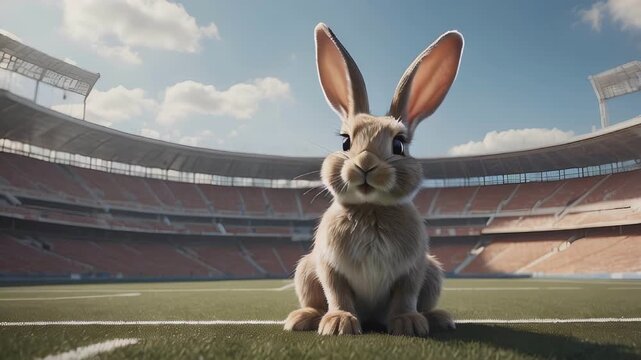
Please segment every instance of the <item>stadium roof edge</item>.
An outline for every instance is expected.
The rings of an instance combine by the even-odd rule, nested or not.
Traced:
[[[77,93],[83,96],[88,96],[101,74],[91,72],[62,60],[56,58],[22,43],[5,35],[0,34],[0,69],[2,69],[17,73],[37,81],[41,81],[55,87]]]
[[[123,132],[71,117],[42,106],[0,88],[0,137],[56,151],[146,167],[226,176],[271,179],[289,179],[319,170],[323,158],[315,157],[295,157],[233,152],[202,148],[172,143]],[[634,118],[588,134],[577,136],[566,142],[541,147],[508,152],[458,157],[419,158],[427,179],[465,178],[539,172],[586,167],[634,160],[638,162],[641,157],[641,116]],[[302,179],[314,179],[315,175]]]

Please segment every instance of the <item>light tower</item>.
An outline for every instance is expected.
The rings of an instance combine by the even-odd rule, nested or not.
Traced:
[[[606,104],[606,100],[631,93],[641,91],[641,61],[633,61],[588,77],[591,82],[599,103],[600,115],[602,128],[609,126]]]

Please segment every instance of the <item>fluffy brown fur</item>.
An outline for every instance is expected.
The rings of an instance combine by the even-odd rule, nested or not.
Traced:
[[[285,330],[315,330],[324,335],[360,334],[364,323],[382,327],[394,335],[427,336],[431,327],[454,328],[454,322],[447,312],[435,309],[441,291],[442,271],[438,262],[428,254],[428,241],[422,217],[411,202],[422,181],[422,169],[418,161],[409,155],[409,144],[418,122],[435,111],[442,101],[455,78],[463,45],[462,36],[456,32],[446,33],[420,55],[410,66],[401,80],[387,116],[377,117],[368,114],[367,92],[361,75],[354,61],[328,27],[320,23],[316,29],[317,62],[320,81],[328,102],[342,119],[341,133],[350,140],[349,149],[330,154],[323,163],[320,177],[335,199],[323,216],[316,232],[313,251],[301,259],[296,269],[295,285],[301,308],[290,313],[285,324]],[[400,137],[403,141],[403,153],[394,153],[393,142]]]

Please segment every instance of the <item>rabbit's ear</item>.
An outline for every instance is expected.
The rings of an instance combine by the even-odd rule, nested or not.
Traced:
[[[390,109],[388,114],[404,122],[408,128],[411,136],[419,122],[433,113],[442,102],[456,77],[464,44],[463,36],[458,31],[451,31],[442,35],[416,58],[403,75],[396,89]]]
[[[316,51],[316,59],[319,79],[327,101],[334,110],[340,115],[343,120],[351,116],[361,113],[369,113],[369,108],[366,87],[362,76],[355,62],[330,29],[324,23],[319,23],[315,29]]]

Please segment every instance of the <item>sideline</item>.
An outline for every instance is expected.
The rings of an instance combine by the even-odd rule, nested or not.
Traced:
[[[142,295],[140,292],[134,292],[132,293],[109,294],[103,295],[94,295],[76,296],[54,297],[44,297],[22,298],[0,298],[0,301],[52,301],[59,300],[82,299],[104,298],[111,297],[133,297]]]
[[[272,288],[190,288],[174,288],[142,289],[70,289],[11,289],[5,290],[0,287],[0,294],[5,293],[101,293],[124,292],[131,291],[139,293],[171,293],[175,292],[180,293],[185,292],[261,292],[259,291],[278,292],[283,291],[294,287],[296,285],[292,282],[280,287]]]
[[[90,326],[94,325],[109,326],[165,325],[280,325],[284,324],[284,320],[167,320],[135,321],[72,321],[42,321],[20,322],[0,322],[0,326],[5,327],[46,326]],[[641,322],[641,317],[631,318],[622,318],[572,318],[568,319],[558,318],[541,318],[519,319],[464,319],[456,320],[455,323],[460,324],[554,324],[577,323],[632,323]]]

